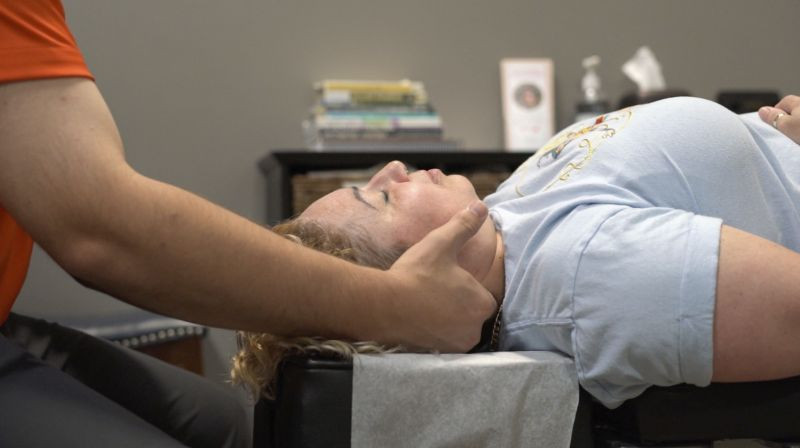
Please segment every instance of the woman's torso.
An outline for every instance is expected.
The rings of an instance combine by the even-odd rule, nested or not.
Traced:
[[[575,124],[560,133],[524,164],[486,200],[506,242],[506,298],[504,323],[512,327],[525,321],[538,320],[553,329],[570,323],[573,316],[568,301],[556,299],[570,287],[551,280],[563,272],[565,280],[576,266],[580,255],[579,241],[595,229],[611,214],[621,208],[640,209],[681,210],[693,214],[721,218],[725,224],[756,234],[795,250],[800,249],[800,147],[758,119],[755,114],[737,115],[712,102],[695,98],[673,98],[608,114],[602,118]],[[557,349],[569,353],[568,342],[563,335],[537,338],[525,349]],[[558,246],[559,264],[543,260],[547,248]]]

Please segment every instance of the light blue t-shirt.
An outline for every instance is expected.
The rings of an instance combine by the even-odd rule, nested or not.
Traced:
[[[577,123],[558,134],[484,201],[504,239],[506,283],[500,348],[504,350],[554,350],[574,357],[581,386],[610,408],[643,392],[649,385],[709,384],[712,375],[713,319],[721,223],[767,238],[795,251],[800,251],[800,146],[761,121],[755,114],[736,115],[713,102],[695,98],[674,98],[611,113],[594,120]]]

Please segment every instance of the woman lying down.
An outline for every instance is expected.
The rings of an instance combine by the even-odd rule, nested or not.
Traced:
[[[581,386],[611,409],[642,393],[648,386],[768,380],[800,375],[800,146],[752,114],[738,116],[714,103],[694,98],[674,98],[607,114],[564,130],[525,163],[486,200],[491,216],[459,254],[459,263],[486,286],[502,309],[496,323],[497,351],[552,350],[573,357]],[[273,228],[294,241],[358,263],[386,269],[406,249],[476,199],[475,189],[464,177],[433,170],[408,173],[401,162],[390,162],[362,188],[342,188],[316,201],[297,218]],[[235,359],[234,377],[267,394],[276,362],[288,351],[380,352],[381,346],[305,339],[284,339],[262,334],[241,334],[242,349]]]

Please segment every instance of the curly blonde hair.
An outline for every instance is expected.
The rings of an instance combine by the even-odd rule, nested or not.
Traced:
[[[389,347],[373,342],[349,342],[318,337],[283,337],[265,333],[239,332],[237,334],[238,353],[232,359],[231,377],[234,384],[243,384],[254,397],[264,396],[268,398],[274,398],[274,381],[278,366],[284,358],[294,355],[317,355],[337,359],[351,359],[354,354],[373,354],[402,351],[402,346]],[[387,270],[407,248],[395,247],[386,248],[373,241],[365,230],[357,226],[350,226],[347,231],[331,227],[316,221],[297,217],[275,226],[272,230],[290,240],[307,247],[359,264]]]

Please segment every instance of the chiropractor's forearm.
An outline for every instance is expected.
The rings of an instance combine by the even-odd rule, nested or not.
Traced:
[[[359,319],[357,301],[365,299],[364,291],[376,290],[379,273],[301,248],[254,224],[183,190],[143,177],[132,170],[125,161],[114,121],[93,82],[82,79],[57,79],[0,85],[0,202],[49,254],[70,273],[91,285],[138,306],[212,325],[285,333],[294,332],[336,334],[350,323],[369,325],[369,319]]]
[[[374,272],[301,247],[259,226],[178,188],[135,175],[127,187],[121,187],[99,203],[106,203],[106,210],[98,216],[98,210],[86,210],[94,225],[93,236],[82,243],[86,247],[73,247],[65,265],[73,274],[105,292],[139,306],[185,319],[216,326],[281,333],[319,334],[348,336],[346,329],[358,331],[358,323],[368,324],[367,319],[355,319],[363,308],[355,302],[368,295],[363,291],[375,290]]]

